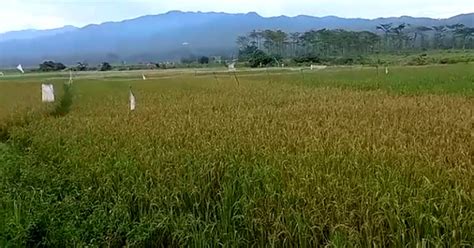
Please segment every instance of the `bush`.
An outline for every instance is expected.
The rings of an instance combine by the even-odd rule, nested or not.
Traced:
[[[112,70],[112,67],[108,62],[104,62],[101,64],[100,71],[108,71]]]
[[[273,64],[274,61],[273,57],[270,56],[263,51],[261,50],[256,50],[252,55],[248,62],[249,62],[250,67],[254,68],[259,67],[264,67]]]
[[[63,84],[63,95],[60,99],[58,104],[56,105],[54,111],[50,114],[53,116],[57,117],[64,116],[69,113],[73,100],[72,85],[68,84],[64,83],[66,84]]]
[[[474,58],[466,57],[452,57],[450,58],[443,58],[438,61],[441,64],[451,64],[464,63],[468,63],[472,61],[474,61]]]
[[[39,65],[39,71],[47,72],[52,71],[60,71],[66,69],[66,67],[65,65],[61,63],[57,63],[53,61],[44,61],[43,63]]]
[[[305,64],[314,63],[321,63],[321,58],[319,56],[310,54],[306,54],[308,55],[305,55],[294,58],[294,61],[297,63]]]
[[[333,64],[340,65],[350,65],[354,64],[354,59],[349,57],[337,57],[339,58],[335,58],[329,61]]]
[[[427,55],[428,54],[422,54],[418,56],[407,63],[409,65],[418,65],[418,66],[422,65],[426,65],[428,64]]]
[[[76,71],[87,71],[88,69],[88,64],[86,63],[78,62],[76,67],[73,69]]]
[[[199,63],[202,64],[209,64],[209,57],[203,56],[199,58]]]
[[[198,58],[194,57],[196,56],[190,55],[192,56],[186,57],[181,58],[181,63],[184,64],[192,64],[196,62],[197,60],[198,62]]]

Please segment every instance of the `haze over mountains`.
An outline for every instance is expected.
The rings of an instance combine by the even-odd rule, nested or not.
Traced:
[[[104,61],[113,62],[126,61],[130,63],[154,61],[177,60],[184,56],[195,55],[224,55],[231,56],[236,53],[236,38],[255,29],[280,29],[287,32],[302,32],[314,29],[342,29],[358,31],[375,31],[378,24],[385,23],[391,23],[398,24],[405,23],[418,26],[429,26],[450,25],[460,23],[470,27],[474,27],[474,13],[460,15],[446,19],[417,18],[405,16],[396,18],[380,18],[371,20],[358,18],[354,19],[341,18],[333,16],[323,17],[301,16],[291,17],[283,16],[266,18],[254,13],[240,14],[189,12],[172,11],[165,14],[146,16],[120,22],[109,22],[98,25],[90,25],[80,28],[69,26],[57,29],[47,30],[31,30],[8,32],[0,35],[0,67],[12,67],[19,63],[32,66],[36,65],[45,60],[53,60],[73,65],[77,62],[99,63]]]

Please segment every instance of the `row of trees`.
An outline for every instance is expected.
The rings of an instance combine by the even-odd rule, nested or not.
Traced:
[[[152,63],[152,62],[144,64],[144,63],[125,65],[126,64],[119,65],[115,64],[113,65],[108,62],[103,62],[97,65],[90,65],[85,62],[79,62],[73,65],[67,67],[62,63],[49,60],[39,65],[39,69],[36,71],[46,72],[63,71],[68,70],[77,71],[103,71],[118,70],[122,71],[127,70],[134,70],[157,69],[169,69],[176,68],[176,64],[172,62],[156,63]],[[198,63],[203,64],[209,64],[209,58],[204,56],[198,58]]]
[[[64,64],[55,62],[53,61],[44,61],[43,63],[39,65],[39,71],[47,72],[56,71],[60,71],[66,69],[66,67]]]
[[[39,65],[39,69],[37,70],[44,72],[48,72],[61,71],[66,69],[67,67],[62,63],[48,60]],[[100,64],[98,68],[92,68],[86,63],[79,62],[76,66],[69,68],[75,71],[81,71],[94,70],[107,71],[112,70],[112,66],[107,62],[104,62]]]
[[[405,49],[461,49],[474,48],[474,29],[461,24],[428,27],[424,26],[417,26],[404,24],[398,25],[389,24],[378,25],[376,29],[383,33],[383,48],[387,51]]]
[[[381,24],[377,29],[377,33],[366,31],[357,32],[338,29],[334,30],[323,29],[321,30],[313,30],[302,33],[287,33],[280,30],[268,30],[258,31],[254,30],[247,35],[238,37],[237,42],[240,49],[239,58],[243,60],[250,61],[250,57],[254,58],[257,57],[263,57],[262,51],[270,57],[262,59],[268,61],[284,57],[287,58],[300,58],[314,57],[357,56],[377,53],[382,52],[386,53],[408,51],[412,51],[434,49],[474,49],[474,28],[470,28],[460,24],[448,26],[438,26],[434,27],[416,26],[403,24],[399,25],[387,24]]]
[[[254,47],[267,53],[281,57],[294,57],[312,53],[324,55],[328,56],[333,55],[343,55],[355,53],[367,53],[373,51],[380,40],[379,36],[373,33],[365,31],[363,32],[357,32],[342,30],[331,30],[323,29],[318,31],[313,30],[303,33],[286,33],[280,30],[276,31],[270,30],[260,31],[253,31],[248,36],[239,36],[237,42],[241,50],[250,47]]]
[[[206,56],[200,56],[198,57],[194,56],[191,56],[187,57],[181,58],[181,63],[184,64],[189,64],[196,63],[196,62],[203,65],[205,64],[209,64],[210,62],[210,58]]]

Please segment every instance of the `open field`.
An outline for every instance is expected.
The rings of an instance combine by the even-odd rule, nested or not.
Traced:
[[[424,67],[392,67],[388,76],[371,68],[335,68],[322,71],[280,70],[246,71],[233,74],[203,70],[147,71],[148,81],[141,80],[141,72],[79,73],[74,81],[72,105],[66,116],[54,117],[49,114],[56,106],[41,103],[40,82],[53,82],[61,97],[61,84],[69,78],[68,74],[43,74],[7,75],[0,80],[0,198],[0,246],[112,246],[304,246],[417,247],[439,246],[468,247],[474,245],[474,187],[473,148],[474,64]],[[133,88],[137,101],[137,111],[128,112],[128,86]]]

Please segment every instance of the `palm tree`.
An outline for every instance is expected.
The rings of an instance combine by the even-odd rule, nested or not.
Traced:
[[[434,26],[432,27],[435,32],[434,39],[434,48],[441,48],[442,46],[444,35],[445,37],[446,26]]]
[[[425,33],[433,30],[434,29],[424,26],[418,26],[415,28],[415,32],[420,36],[420,46],[423,50],[424,46],[426,35]],[[416,37],[415,40],[414,42],[416,42]]]
[[[425,39],[426,37],[425,32],[430,31],[433,29],[423,26],[416,26],[408,24],[407,25],[407,32],[412,33],[413,35],[410,40],[412,41],[411,48],[414,49],[416,48],[418,41],[418,37],[420,37],[419,47],[422,48],[424,48]]]
[[[388,48],[390,46],[389,41],[390,34],[392,30],[392,23],[389,23],[385,24],[381,24],[375,28],[378,30],[382,30],[380,31],[384,32],[385,47]]]
[[[466,48],[467,39],[470,38],[474,37],[474,28],[471,28],[463,26],[463,27],[456,30],[455,32],[460,38],[461,36],[462,45],[462,49],[465,50]]]
[[[449,31],[451,35],[451,48],[454,49],[456,48],[457,39],[460,38],[461,38],[462,41],[463,32],[463,28],[465,28],[466,27],[462,24],[456,24],[452,25],[447,25],[446,27],[447,31]]]
[[[249,37],[252,41],[252,44],[260,49],[260,42],[261,32],[257,31],[258,30],[254,30],[250,32]]]
[[[397,39],[398,43],[398,51],[399,51],[403,48],[403,44],[402,41],[407,38],[406,37],[403,31],[406,27],[406,24],[403,23],[398,26],[391,29],[390,32],[394,34]]]
[[[452,42],[451,47],[454,49],[456,46],[456,40],[459,39],[461,43],[461,47],[464,51],[466,48],[467,39],[474,35],[474,28],[471,28],[467,27],[463,24],[456,24],[452,25],[449,25],[445,27],[452,33]]]
[[[288,34],[280,30],[279,30],[275,32],[274,33],[273,38],[275,43],[277,47],[277,54],[279,55],[283,55],[283,53],[284,47],[288,40]]]
[[[240,49],[242,49],[248,46],[249,46],[250,42],[250,40],[248,36],[238,36],[237,41],[237,43]]]
[[[301,43],[301,33],[297,32],[293,32],[295,33],[290,33],[289,38],[290,36],[290,42],[292,45],[292,54],[293,56],[297,56],[297,51],[298,47]]]

